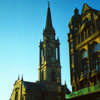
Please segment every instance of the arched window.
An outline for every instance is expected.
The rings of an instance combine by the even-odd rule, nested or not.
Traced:
[[[43,55],[44,57],[44,51],[42,47],[41,52],[41,62],[45,61],[44,60]]]
[[[87,50],[83,50],[85,51],[82,51],[82,59],[86,58],[88,55],[88,54]]]
[[[94,53],[99,51],[100,49],[100,44],[98,43],[97,42],[94,46],[93,51]]]
[[[41,57],[43,57],[43,47],[41,50]]]
[[[18,100],[18,92],[16,92],[15,96],[15,100]]]

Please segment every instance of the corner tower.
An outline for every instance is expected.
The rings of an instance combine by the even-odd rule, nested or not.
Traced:
[[[48,2],[47,16],[46,20],[46,24],[45,28],[43,32],[43,42],[40,41],[40,46],[39,44],[40,50],[40,57],[39,72],[39,81],[44,83],[44,82],[46,83],[46,87],[48,91],[53,91],[58,90],[59,87],[60,89],[61,83],[61,73],[60,58],[59,44],[59,40],[57,39],[56,41],[55,36],[55,31],[53,27],[52,22],[50,8],[49,4]]]

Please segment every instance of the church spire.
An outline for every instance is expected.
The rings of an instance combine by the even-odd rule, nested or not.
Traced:
[[[47,11],[46,24],[45,28],[43,32],[43,35],[47,34],[45,33],[50,33],[55,34],[55,31],[52,24],[52,18],[51,17],[50,4],[48,0],[48,7]]]
[[[44,28],[52,28],[52,22],[50,9],[50,4],[48,0],[48,7],[47,14],[46,23],[46,27]]]
[[[21,81],[23,81],[23,74],[22,77]]]

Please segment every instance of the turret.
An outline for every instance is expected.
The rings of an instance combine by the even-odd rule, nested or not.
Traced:
[[[77,8],[75,8],[74,13],[74,14],[71,19],[69,25],[70,32],[73,34],[77,32],[79,28],[81,21],[81,15],[79,15],[79,12]]]

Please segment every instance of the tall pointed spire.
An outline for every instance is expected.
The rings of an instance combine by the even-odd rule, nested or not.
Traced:
[[[47,15],[46,24],[46,28],[52,28],[52,22],[50,9],[50,4],[48,0],[48,6]]]
[[[23,74],[22,77],[21,81],[23,81]]]
[[[55,31],[52,25],[52,22],[50,9],[50,4],[48,0],[48,6],[47,13],[46,24],[43,34],[47,33],[51,33],[50,32],[54,34],[55,34]]]

